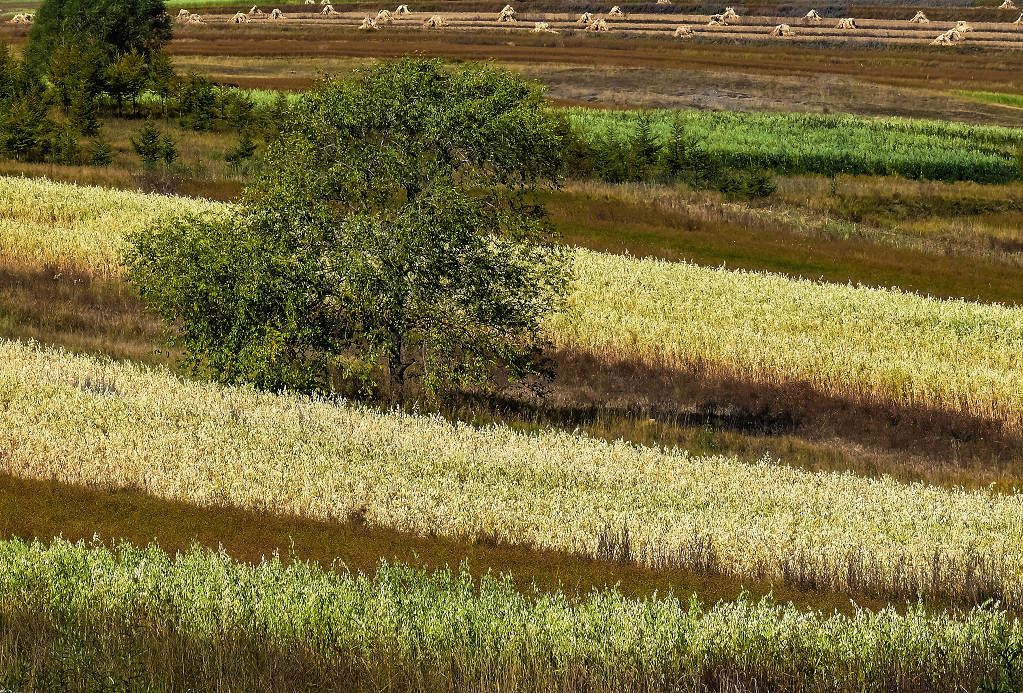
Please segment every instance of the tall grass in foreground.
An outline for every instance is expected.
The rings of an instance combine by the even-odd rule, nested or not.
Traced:
[[[380,412],[362,407],[184,380],[166,371],[72,355],[62,351],[0,340],[0,473],[106,489],[134,488],[160,498],[332,521],[359,516],[371,524],[417,534],[500,541],[653,566],[678,566],[710,574],[893,597],[913,597],[919,592],[969,605],[993,598],[1012,608],[1023,607],[1023,495],[949,489],[834,473],[800,471],[766,460],[754,465],[723,457],[691,457],[688,453],[613,443],[551,430],[526,436],[503,426],[477,428],[432,417]]]
[[[22,690],[168,690],[273,691],[289,690],[590,691],[770,690],[775,691],[968,691],[986,683],[1012,685],[1014,656],[1023,639],[1019,622],[998,611],[978,609],[960,616],[928,615],[921,609],[860,611],[851,616],[805,613],[764,600],[703,605],[666,596],[634,602],[612,590],[596,592],[575,603],[560,593],[523,596],[506,580],[486,576],[476,585],[470,577],[442,572],[427,574],[399,565],[382,565],[374,577],[326,572],[314,565],[269,560],[254,566],[235,563],[227,556],[196,548],[172,558],[158,549],[120,545],[115,551],[57,540],[50,545],[0,542],[0,685]]]
[[[902,292],[796,280],[766,273],[732,271],[578,250],[574,256],[578,278],[569,297],[570,309],[550,320],[549,335],[559,346],[601,354],[611,360],[643,361],[683,372],[703,372],[754,383],[806,383],[825,394],[886,405],[905,406],[997,421],[1018,433],[1023,432],[1023,310],[961,301],[936,300]],[[177,213],[216,213],[225,206],[203,201],[81,187],[35,180],[0,177],[0,255],[9,263],[104,278],[121,276],[119,261],[125,234],[152,220]]]

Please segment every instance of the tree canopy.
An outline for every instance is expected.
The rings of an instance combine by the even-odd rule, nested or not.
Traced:
[[[220,219],[181,219],[136,235],[127,265],[145,300],[176,326],[177,337],[193,368],[224,381],[311,390],[329,389],[343,376],[382,370],[400,392],[412,377],[433,388],[455,383],[477,385],[538,374],[542,320],[559,302],[570,275],[567,252],[555,244],[535,192],[557,183],[565,125],[544,102],[540,88],[506,71],[479,65],[450,70],[438,62],[407,59],[373,67],[347,79],[327,80],[293,108],[268,149],[259,174],[236,211]]]
[[[166,11],[164,0],[44,0],[37,11],[29,36],[29,44],[26,54],[29,63],[35,70],[45,70],[49,57],[59,43],[75,43],[98,46],[111,61],[121,54],[135,52],[146,60],[168,42],[172,35],[171,20]]]

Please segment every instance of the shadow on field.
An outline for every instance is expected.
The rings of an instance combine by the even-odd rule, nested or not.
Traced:
[[[18,537],[46,541],[57,535],[71,541],[99,539],[107,543],[126,541],[142,546],[154,541],[167,551],[174,552],[198,544],[215,550],[220,546],[236,560],[255,563],[278,552],[283,560],[309,560],[331,568],[373,574],[382,560],[403,562],[428,570],[448,568],[456,572],[464,562],[472,575],[511,573],[517,587],[528,593],[533,585],[545,591],[561,588],[569,595],[582,596],[594,589],[615,586],[626,596],[641,597],[672,590],[683,598],[696,591],[705,603],[737,598],[743,592],[757,597],[772,593],[779,603],[791,601],[799,606],[851,612],[848,595],[800,589],[762,581],[737,579],[676,568],[652,569],[635,564],[630,556],[617,560],[612,550],[603,551],[606,561],[571,553],[538,549],[526,544],[514,545],[495,540],[462,540],[433,536],[421,536],[368,525],[358,515],[341,524],[227,508],[203,508],[186,503],[163,500],[132,490],[109,491],[0,475],[0,538]],[[887,601],[858,594],[857,603],[874,609],[887,605]]]

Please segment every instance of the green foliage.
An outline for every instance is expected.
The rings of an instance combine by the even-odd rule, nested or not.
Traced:
[[[136,52],[132,51],[121,55],[108,65],[104,73],[107,91],[117,100],[119,111],[125,98],[131,100],[133,108],[133,114],[137,112],[137,98],[145,86],[149,78],[148,68],[142,56]]]
[[[82,134],[88,136],[94,135],[98,132],[100,125],[98,117],[98,105],[95,98],[83,92],[77,92],[71,101],[68,113],[69,122]]]
[[[134,235],[126,265],[143,298],[174,326],[192,369],[227,382],[253,382],[262,387],[328,391],[340,378],[385,363],[389,382],[401,391],[412,376],[431,389],[453,384],[485,385],[499,372],[515,380],[541,373],[539,324],[565,291],[567,254],[553,245],[542,211],[530,202],[531,191],[554,182],[561,163],[561,128],[536,87],[505,71],[474,66],[449,73],[436,61],[402,60],[364,71],[347,80],[326,81],[294,107],[268,149],[260,175],[246,192],[242,209],[221,219],[181,219]]]
[[[80,165],[83,161],[82,153],[78,141],[79,134],[73,127],[61,127],[56,131],[52,144],[52,159],[57,163],[65,165],[74,166]]]
[[[256,105],[252,98],[242,91],[231,88],[223,88],[218,90],[216,103],[219,119],[230,129],[244,132],[252,126],[256,118]]]
[[[247,130],[242,130],[236,147],[225,154],[225,159],[227,163],[236,168],[241,169],[245,164],[251,160],[257,150],[257,146]]]
[[[167,103],[177,88],[179,80],[174,68],[172,59],[166,51],[160,50],[151,55],[148,78],[148,87],[160,98],[165,115],[167,108]]]
[[[217,100],[217,89],[210,80],[198,74],[193,72],[180,80],[175,96],[176,106],[180,119],[181,128],[203,131],[213,129],[216,120]]]
[[[56,45],[47,62],[46,77],[58,92],[61,104],[67,109],[76,95],[82,95],[94,98],[107,89],[105,72],[109,66],[109,61],[102,47],[94,41],[80,39],[76,40],[62,40]]]
[[[170,40],[172,33],[170,18],[167,14],[163,0],[44,0],[37,11],[29,36],[29,43],[26,54],[29,64],[39,73],[43,72],[52,53],[59,42],[86,43],[92,42],[101,47],[109,62],[113,62],[120,54],[135,52],[147,63],[150,56]]]
[[[51,104],[47,95],[40,89],[32,89],[9,100],[7,106],[0,111],[0,153],[18,160],[31,161],[43,161],[50,152],[51,146],[51,136],[54,130],[54,125],[47,117]]]
[[[155,168],[161,161],[169,166],[173,163],[177,155],[176,145],[169,134],[164,134],[151,122],[147,121],[140,129],[136,137],[131,140],[134,149],[140,158],[145,168],[150,169]]]
[[[111,164],[113,159],[113,150],[110,144],[106,140],[101,137],[96,137],[91,141],[87,151],[88,162],[94,166],[107,166]]]
[[[1012,154],[1017,145],[1023,144],[1023,132],[1016,128],[974,126],[938,121],[893,118],[877,119],[838,115],[681,111],[653,111],[650,124],[659,141],[666,142],[676,122],[683,122],[686,132],[700,143],[700,147],[726,168],[748,171],[765,170],[788,174],[813,173],[825,175],[897,175],[909,178],[947,181],[968,180],[984,183],[1004,183],[1016,177]],[[645,116],[642,112],[617,112],[586,109],[567,109],[572,124],[593,145],[610,130],[618,139],[631,137]]]
[[[644,112],[637,120],[635,130],[632,134],[630,144],[632,156],[641,171],[641,177],[645,178],[653,167],[657,164],[661,149],[661,143],[654,132],[652,116],[649,112]]]
[[[16,76],[19,69],[19,66],[10,48],[6,43],[0,42],[0,103],[7,99],[12,98],[16,92]]]

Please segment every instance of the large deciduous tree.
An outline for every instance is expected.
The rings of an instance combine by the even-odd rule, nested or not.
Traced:
[[[329,389],[341,374],[379,370],[399,393],[413,377],[431,387],[458,383],[475,385],[537,375],[542,322],[563,296],[570,274],[568,253],[554,242],[535,192],[557,183],[565,125],[543,100],[540,88],[506,71],[479,65],[450,70],[439,62],[407,59],[380,65],[346,79],[325,81],[289,111],[239,209],[222,218],[183,219],[136,234],[127,263],[144,299],[176,326],[176,335],[194,369],[228,382],[250,381],[269,388]]]

